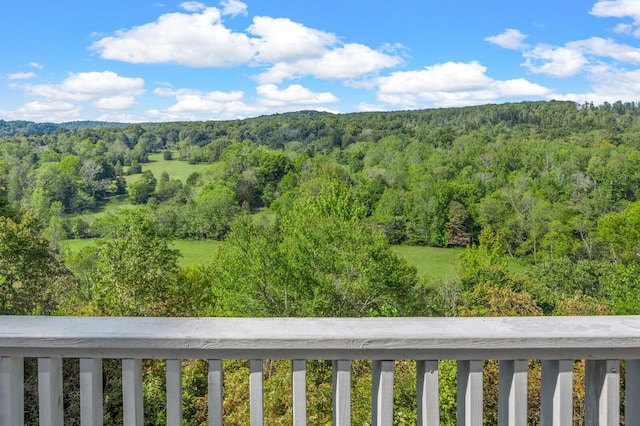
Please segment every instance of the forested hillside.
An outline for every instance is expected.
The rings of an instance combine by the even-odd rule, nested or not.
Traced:
[[[32,123],[2,122],[2,129],[14,129],[0,140],[0,314],[287,316],[514,315],[637,314],[640,264],[640,105],[632,104],[577,105],[570,102],[529,102],[466,108],[336,115],[309,111],[224,122],[161,123],[79,128],[45,127]],[[444,281],[418,275],[415,268],[391,251],[391,245],[465,247],[455,277]],[[200,265],[180,268],[179,253],[168,244],[175,239],[209,239],[221,241]],[[96,245],[74,253],[59,253],[62,240],[96,238]],[[525,265],[522,273],[512,272],[506,265],[515,258]],[[241,416],[244,405],[230,402],[228,416]],[[199,404],[194,396],[186,415],[197,416]],[[191,365],[194,388],[201,372]],[[116,424],[121,414],[112,406],[111,419]],[[326,375],[326,369],[319,366],[309,374]],[[146,405],[160,412],[159,401]],[[256,220],[256,212],[272,220]],[[412,408],[402,407],[410,418]]]

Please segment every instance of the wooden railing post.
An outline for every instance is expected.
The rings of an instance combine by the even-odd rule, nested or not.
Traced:
[[[394,369],[394,361],[377,361],[373,361],[372,388],[372,426],[392,426],[393,422],[393,401]]]
[[[263,426],[264,422],[263,371],[263,360],[250,360],[250,426]]]
[[[209,426],[223,426],[223,367],[222,360],[216,359],[210,359],[208,362],[208,422]]]
[[[440,426],[439,404],[438,361],[424,361],[416,361],[417,379],[416,390],[417,388],[417,404],[418,426]]]
[[[627,359],[625,362],[625,424],[628,426],[640,426],[640,359]]]
[[[40,426],[63,426],[63,389],[62,362],[62,358],[38,358],[38,386],[39,408],[39,416]]]
[[[483,416],[483,384],[482,373],[483,361],[458,361],[457,366],[457,424],[460,426],[482,426]]]
[[[573,361],[569,360],[542,360],[541,406],[541,426],[571,426],[573,419]]]
[[[15,426],[24,426],[24,359],[21,357],[0,357],[0,425]]]
[[[620,362],[616,360],[586,360],[585,365],[585,426],[608,426],[619,425],[620,421],[620,412],[619,408],[620,402]]]
[[[175,359],[168,359],[166,362],[166,378],[167,418],[167,426],[182,426],[182,361]]]
[[[123,405],[123,420],[124,426],[142,426],[144,423],[143,398],[142,373],[142,360],[138,359],[122,359],[122,366]]]
[[[307,422],[306,399],[306,360],[292,360],[292,391],[293,413],[293,426],[306,426]]]
[[[102,359],[98,358],[82,358],[80,361],[80,398],[81,420],[81,425],[86,426],[102,426],[103,422],[103,388],[102,365]]]
[[[337,360],[333,362],[332,384],[333,400],[333,426],[351,426],[351,362],[348,360]]]
[[[503,360],[499,362],[499,369],[498,426],[527,426],[527,378],[528,368],[526,360]]]

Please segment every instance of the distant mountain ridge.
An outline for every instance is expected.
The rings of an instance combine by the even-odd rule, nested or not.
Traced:
[[[0,120],[0,137],[19,135],[23,135],[40,134],[50,132],[54,132],[59,129],[77,130],[81,130],[89,128],[120,127],[125,127],[131,124],[129,123],[108,122],[96,121],[77,121],[61,123],[40,123],[20,120],[10,121]]]
[[[617,117],[623,116],[628,117],[640,115],[640,104],[617,102],[613,104],[606,103],[601,106],[590,104],[580,105],[570,101],[524,101],[515,103],[478,105],[478,106],[371,112],[359,112],[339,114],[312,110],[305,110],[232,120],[218,120],[130,123],[94,121],[89,120],[58,123],[41,123],[26,121],[10,121],[0,120],[0,137],[19,135],[39,135],[60,130],[77,131],[105,128],[125,128],[131,126],[158,127],[182,125],[189,123],[194,128],[213,125],[223,128],[232,123],[250,123],[268,133],[279,132],[316,121],[322,122],[326,118],[330,118],[329,128],[338,128],[349,123],[365,128],[380,125],[390,132],[410,122],[414,125],[432,123],[437,123],[441,126],[469,127],[476,128],[485,125],[493,126],[498,124],[508,126],[525,125],[537,127],[546,131],[552,128],[558,129],[574,126],[578,116],[588,117],[581,125],[595,127],[603,125],[591,114],[598,112],[607,114],[612,113]],[[327,125],[328,121],[320,124]]]

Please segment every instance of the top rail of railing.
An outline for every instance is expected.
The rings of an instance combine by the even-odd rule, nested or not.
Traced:
[[[373,360],[414,359],[640,359],[640,316],[556,317],[441,318],[192,318],[0,316],[0,356],[97,358],[194,359],[363,359]]]

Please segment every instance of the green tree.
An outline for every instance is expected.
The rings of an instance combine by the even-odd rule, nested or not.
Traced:
[[[64,295],[73,290],[75,285],[74,278],[58,259],[56,253],[51,250],[49,241],[41,236],[39,220],[36,216],[28,211],[23,210],[15,217],[0,216],[0,314],[50,314],[56,309]]]
[[[414,312],[414,290],[417,284],[416,270],[394,254],[383,235],[372,231],[364,221],[365,208],[359,203],[356,192],[344,184],[331,181],[314,181],[301,191],[301,195],[281,220],[278,228],[269,226],[259,227],[246,218],[240,219],[214,257],[211,274],[217,277],[217,287],[226,294],[218,299],[230,301],[228,311],[236,315],[327,316],[407,315]]]
[[[143,172],[141,178],[133,183],[129,184],[128,191],[132,204],[145,204],[154,192],[156,187],[156,179],[151,171],[147,170],[148,171]]]
[[[240,212],[240,207],[237,202],[233,190],[221,184],[211,184],[204,187],[198,194],[194,200],[189,221],[189,235],[199,238],[206,238],[221,239],[226,236],[230,229],[234,219]]]
[[[132,210],[122,214],[108,236],[99,245],[93,276],[96,313],[104,315],[139,316],[161,316],[171,314],[182,301],[174,298],[179,268],[178,264],[179,252],[170,247],[167,240],[159,236],[155,225],[142,210]]]
[[[614,260],[623,262],[640,261],[640,202],[630,203],[621,213],[614,212],[610,213],[600,218],[598,222],[598,233],[601,239],[610,244],[611,253]]]

